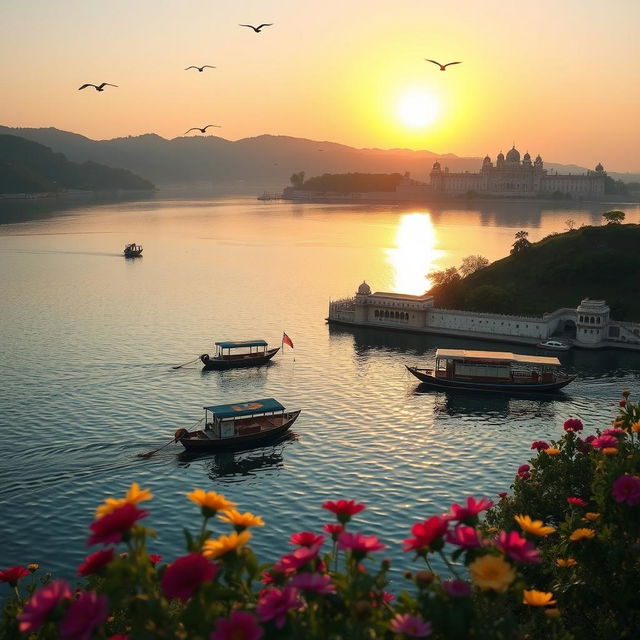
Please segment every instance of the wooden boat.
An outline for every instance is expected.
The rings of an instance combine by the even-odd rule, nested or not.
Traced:
[[[217,370],[242,367],[258,366],[265,364],[278,352],[280,348],[268,349],[268,344],[265,340],[259,339],[257,340],[233,341],[221,341],[215,343],[216,351],[215,355],[211,357],[206,353],[201,355],[200,359],[204,366],[204,370]]]
[[[437,349],[434,369],[424,369],[406,366],[408,370],[424,384],[440,389],[458,389],[515,392],[541,392],[558,390],[570,383],[576,377],[562,374],[558,370],[560,363],[556,357],[522,355],[509,352],[478,351],[455,349]]]
[[[175,432],[175,441],[180,443],[190,452],[236,450],[247,449],[265,445],[278,439],[285,434],[300,414],[300,410],[288,411],[274,397],[247,402],[205,407],[204,429],[190,432],[182,427]]]
[[[123,253],[125,258],[130,258],[141,257],[143,249],[142,245],[137,245],[134,243],[125,246]]]

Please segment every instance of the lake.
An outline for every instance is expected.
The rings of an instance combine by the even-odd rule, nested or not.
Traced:
[[[513,349],[508,345],[363,329],[334,329],[325,324],[329,300],[351,295],[365,278],[374,291],[424,292],[429,270],[459,265],[465,255],[481,254],[493,261],[508,254],[516,230],[527,229],[532,242],[572,224],[600,224],[602,212],[613,208],[626,210],[628,222],[640,222],[640,206],[593,204],[564,207],[548,203],[484,202],[467,208],[300,204],[244,198],[176,197],[160,194],[153,199],[130,202],[48,202],[0,203],[1,326],[0,409],[3,436],[0,443],[0,568],[35,562],[69,580],[88,550],[85,543],[95,507],[107,496],[121,496],[134,480],[154,493],[146,523],[161,535],[149,546],[169,561],[183,553],[183,524],[196,531],[200,524],[198,508],[184,496],[195,487],[219,492],[265,520],[266,527],[254,531],[253,545],[263,562],[287,551],[290,532],[315,529],[332,520],[320,505],[328,499],[355,499],[367,504],[354,529],[382,537],[397,575],[411,563],[400,551],[412,523],[441,512],[468,495],[493,497],[509,487],[518,466],[529,458],[531,441],[560,437],[565,418],[581,417],[587,432],[610,425],[621,389],[639,392],[640,353],[574,351],[559,355],[566,369],[580,377],[561,394],[526,398],[464,393],[422,392],[404,364],[428,364],[437,347]],[[173,444],[147,460],[135,455],[167,444],[176,430],[202,418],[202,406],[271,397],[302,411],[289,439],[271,447],[240,453],[186,459]],[[197,364],[176,370],[171,367],[212,350],[214,340],[264,338],[277,347],[284,330],[294,342],[264,368],[204,373]],[[126,261],[120,252],[130,241],[144,245],[144,258]],[[575,303],[590,292],[579,291]]]

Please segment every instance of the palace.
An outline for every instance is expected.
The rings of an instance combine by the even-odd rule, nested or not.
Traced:
[[[555,195],[569,196],[574,199],[588,199],[601,197],[604,193],[606,172],[601,164],[597,164],[594,171],[589,171],[585,174],[563,174],[551,173],[545,169],[540,154],[532,161],[528,151],[521,160],[519,151],[514,146],[505,156],[501,151],[497,156],[495,166],[489,156],[485,156],[479,173],[452,173],[445,166],[443,170],[439,161],[434,162],[430,175],[432,194],[459,194],[474,193],[487,195],[531,197]]]

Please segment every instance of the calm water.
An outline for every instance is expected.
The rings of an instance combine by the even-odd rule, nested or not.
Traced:
[[[0,568],[33,561],[70,579],[87,551],[84,543],[95,506],[109,495],[121,495],[133,480],[154,492],[148,524],[161,534],[153,549],[169,560],[182,552],[182,525],[199,526],[198,509],[183,495],[195,487],[221,492],[245,509],[263,516],[268,526],[255,532],[254,545],[264,561],[286,551],[289,532],[318,528],[330,518],[319,506],[327,499],[355,498],[369,506],[358,519],[360,531],[381,534],[397,567],[401,569],[401,543],[413,522],[438,513],[469,494],[492,496],[508,487],[518,465],[527,459],[531,440],[559,437],[565,417],[580,416],[590,428],[607,426],[622,388],[639,393],[640,354],[577,351],[560,355],[567,369],[581,375],[562,395],[521,399],[503,396],[422,392],[403,364],[427,363],[438,346],[502,348],[506,345],[367,330],[332,329],[324,323],[329,299],[350,295],[364,278],[374,289],[422,293],[429,269],[460,264],[465,255],[479,253],[493,260],[507,254],[517,229],[528,229],[532,241],[564,229],[568,217],[579,224],[598,224],[606,205],[563,210],[523,203],[485,203],[477,210],[418,209],[261,203],[251,199],[157,200],[130,203],[58,205],[38,202],[4,209],[4,221],[29,213],[31,221],[0,225],[1,312],[0,395]],[[174,444],[147,461],[135,455],[166,444],[176,429],[202,418],[201,406],[271,396],[303,411],[289,441],[250,452],[185,459]],[[174,371],[171,367],[212,349],[213,340],[263,337],[277,345],[284,329],[295,343],[266,368],[204,373],[196,366]],[[126,242],[144,244],[144,258],[127,262],[120,253]],[[639,206],[623,207],[630,221],[640,220]]]

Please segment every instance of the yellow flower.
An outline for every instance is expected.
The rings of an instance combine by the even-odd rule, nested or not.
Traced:
[[[587,512],[584,517],[583,520],[588,521],[593,521],[591,522],[598,520],[601,516],[601,514],[592,512]]]
[[[36,563],[32,563],[28,565],[27,568],[29,572],[33,573],[38,570],[39,566],[40,565]]]
[[[584,539],[589,539],[594,538],[596,534],[594,530],[587,528],[579,528],[574,530],[570,536],[569,535],[569,540],[574,541],[578,541]]]
[[[152,499],[153,496],[149,489],[140,489],[139,484],[134,482],[127,492],[124,498],[106,498],[104,503],[96,508],[96,518],[99,519],[127,503],[136,505],[140,502]]]
[[[251,537],[251,532],[245,531],[240,533],[234,532],[227,536],[224,535],[215,540],[209,540],[205,541],[203,551],[203,556],[213,559],[220,557],[245,545]]]
[[[533,535],[541,537],[544,537],[555,532],[555,528],[549,526],[545,526],[543,522],[539,520],[532,520],[530,516],[526,515],[518,515],[514,517],[514,519],[524,531]]]
[[[500,593],[505,592],[516,576],[513,567],[500,556],[484,555],[475,560],[469,565],[469,569],[473,583],[483,590],[490,589]]]
[[[614,455],[618,453],[618,449],[614,447],[606,447],[602,449],[602,453],[606,455]]]
[[[202,507],[202,512],[205,517],[212,517],[217,511],[221,511],[237,507],[236,503],[227,500],[223,495],[212,492],[206,492],[200,489],[194,489],[194,491],[186,495],[191,500]]]
[[[640,421],[636,422],[631,425],[631,430],[634,432],[640,432]]]
[[[534,590],[523,590],[523,604],[539,607],[556,604],[558,602],[553,599],[553,593]]]
[[[556,448],[550,447],[543,451],[548,455],[552,455],[550,456],[558,455],[560,452],[560,450]]]
[[[225,509],[222,515],[217,516],[221,521],[231,523],[236,529],[241,531],[249,527],[256,526],[264,526],[264,522],[261,517],[252,514],[247,512],[243,514],[234,509]]]
[[[570,557],[565,559],[559,557],[556,561],[556,565],[560,567],[569,567],[573,566],[577,564],[577,561],[573,558]]]

